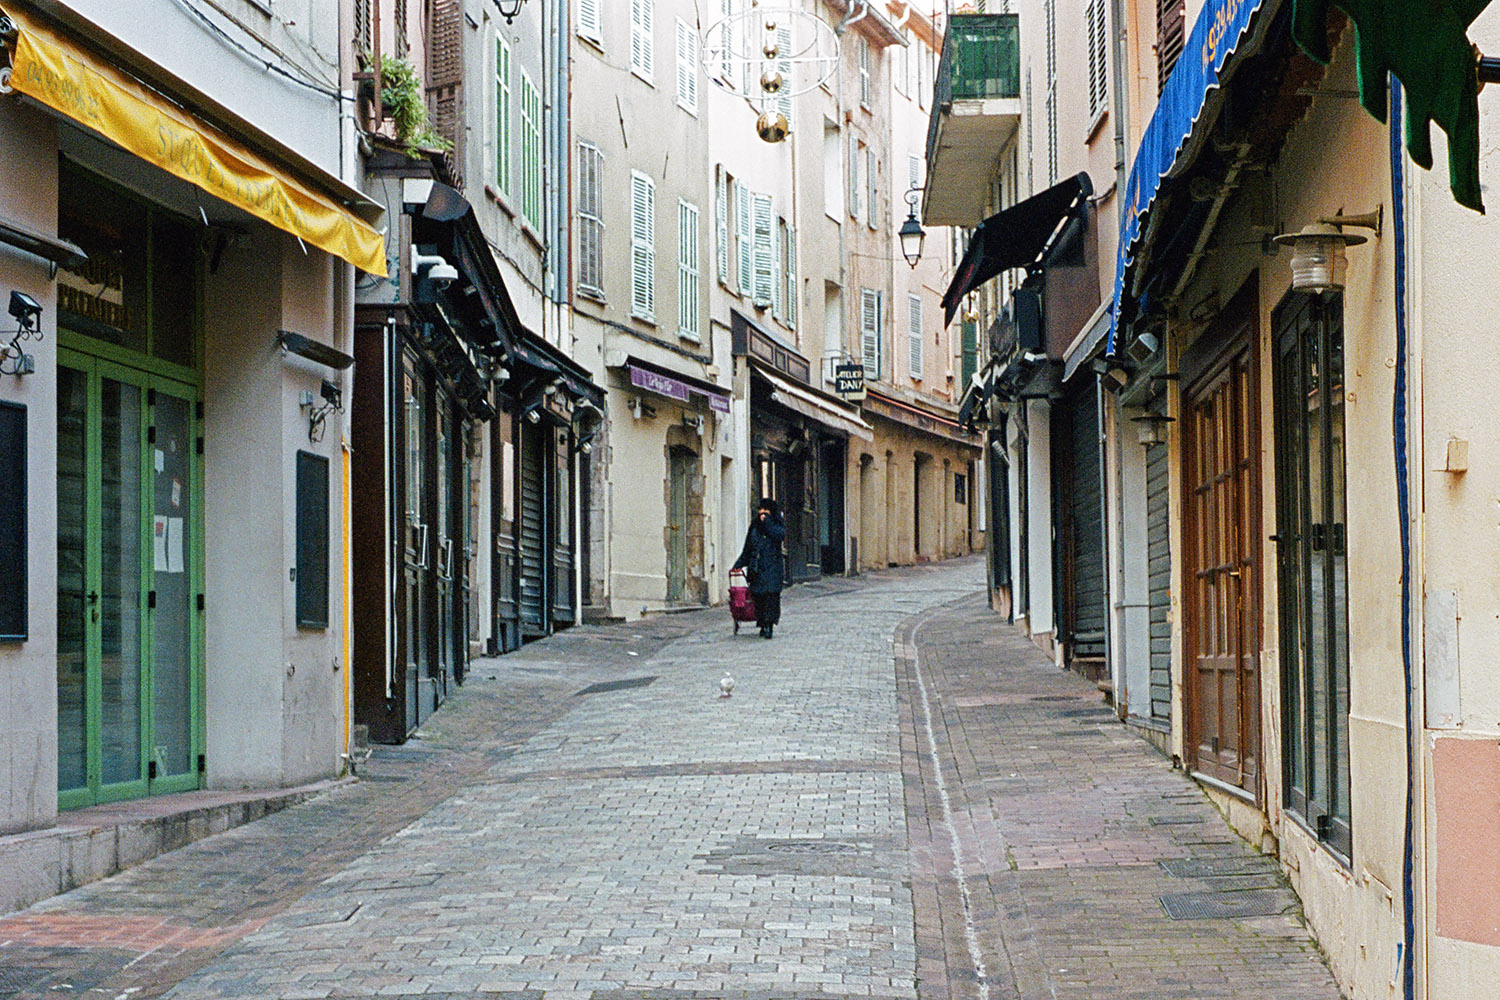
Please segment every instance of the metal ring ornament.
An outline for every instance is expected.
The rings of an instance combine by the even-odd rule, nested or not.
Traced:
[[[802,96],[826,84],[838,70],[840,45],[834,27],[813,13],[791,7],[752,7],[717,20],[703,30],[699,52],[705,74],[720,89],[751,102]],[[776,31],[787,28],[791,40],[788,52],[780,52]],[[778,78],[778,84],[769,88],[765,83]],[[748,79],[750,87],[740,86]]]

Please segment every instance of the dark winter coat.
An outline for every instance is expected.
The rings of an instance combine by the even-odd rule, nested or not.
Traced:
[[[747,533],[742,551],[733,569],[745,568],[749,589],[754,593],[780,592],[786,584],[786,569],[781,547],[787,533],[784,518],[779,514],[769,514],[762,520],[758,512]]]

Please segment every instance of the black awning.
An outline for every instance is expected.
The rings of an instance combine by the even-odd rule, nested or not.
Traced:
[[[1060,224],[1078,211],[1094,189],[1086,172],[1080,173],[984,220],[973,232],[967,250],[943,299],[946,325],[951,322],[964,295],[1009,268],[1030,266],[1036,263],[1050,243]]]

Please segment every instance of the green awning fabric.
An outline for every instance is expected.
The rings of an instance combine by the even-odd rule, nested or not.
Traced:
[[[1458,203],[1483,213],[1478,166],[1479,148],[1476,61],[1466,30],[1490,0],[1445,0],[1418,4],[1405,0],[1294,0],[1292,31],[1299,46],[1313,58],[1326,63],[1330,57],[1327,42],[1326,14],[1330,2],[1345,12],[1355,25],[1355,43],[1361,104],[1381,123],[1387,120],[1387,71],[1401,81],[1407,95],[1406,146],[1414,162],[1429,170],[1433,163],[1429,126],[1435,121],[1448,136],[1450,187]]]

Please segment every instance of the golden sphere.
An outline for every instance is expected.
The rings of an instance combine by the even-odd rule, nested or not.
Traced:
[[[757,133],[762,140],[769,143],[775,143],[783,141],[788,134],[789,126],[786,117],[778,113],[768,111],[761,114],[757,121]]]
[[[774,70],[769,70],[764,73],[760,79],[760,86],[765,93],[774,94],[780,91],[784,83],[784,79],[781,73]]]

